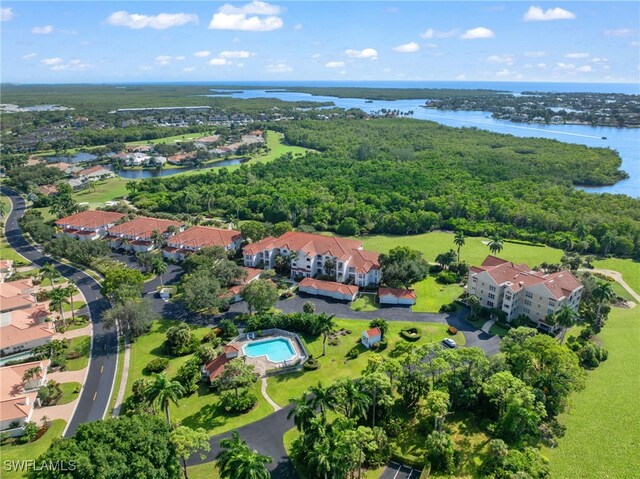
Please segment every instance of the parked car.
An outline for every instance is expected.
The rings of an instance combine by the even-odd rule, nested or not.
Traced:
[[[456,342],[452,339],[450,338],[446,338],[442,340],[442,343],[446,346],[450,348],[456,348],[457,346]]]

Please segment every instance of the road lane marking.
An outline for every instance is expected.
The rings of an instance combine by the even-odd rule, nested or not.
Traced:
[[[104,365],[102,365],[100,370],[100,374],[102,374],[104,369]]]
[[[97,390],[94,394],[93,399],[93,401],[95,401],[97,396]]]

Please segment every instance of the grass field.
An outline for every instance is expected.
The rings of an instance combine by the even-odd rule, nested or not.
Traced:
[[[130,180],[124,179],[119,177],[115,177],[94,183],[96,187],[94,191],[87,189],[81,190],[73,194],[74,199],[80,203],[88,203],[90,208],[104,207],[107,201],[116,201],[124,198],[127,194],[126,185]]]
[[[379,309],[377,305],[375,300],[375,296],[371,294],[366,294],[361,296],[354,301],[350,304],[350,308],[355,311],[375,311]]]
[[[274,411],[260,394],[260,381],[253,385],[253,391],[258,398],[256,406],[248,413],[239,415],[229,414],[220,407],[217,393],[211,392],[207,385],[202,385],[197,392],[179,401],[178,406],[172,404],[171,409],[172,419],[182,421],[184,425],[194,428],[201,427],[212,435],[218,434],[258,420]],[[154,323],[150,332],[140,337],[132,344],[128,378],[125,397],[129,395],[134,381],[144,376],[150,376],[144,369],[150,360],[157,357],[165,357],[162,350],[162,345],[166,338],[166,330],[179,322],[170,320],[162,320]],[[169,365],[166,371],[168,378],[174,377],[180,366],[193,356],[187,355],[180,357],[170,358]],[[196,328],[193,333],[200,339],[211,329],[207,328]]]
[[[621,273],[625,282],[637,293],[640,294],[640,262],[629,259],[611,258],[594,261],[594,266],[597,268],[609,269],[617,271]]]
[[[218,468],[215,466],[215,462],[210,462],[199,465],[188,467],[187,470],[189,479],[219,479],[220,477]]]
[[[427,261],[434,262],[437,255],[456,248],[453,242],[454,233],[440,232],[431,232],[419,235],[403,236],[395,236],[381,235],[360,237],[364,242],[364,248],[376,251],[380,253],[386,253],[392,248],[398,246],[406,246],[421,251]],[[549,247],[538,247],[504,242],[504,249],[497,255],[517,263],[526,263],[532,267],[546,261],[554,263],[559,262],[563,254],[561,250]],[[490,253],[488,246],[482,242],[488,239],[481,237],[466,237],[466,243],[461,249],[461,259],[471,265],[479,265]]]
[[[69,349],[70,352],[77,352],[81,355],[77,358],[68,360],[67,365],[68,370],[72,371],[81,370],[87,367],[88,363],[91,346],[91,336],[79,336],[70,340]]]
[[[544,450],[545,455],[550,458],[551,476],[555,479],[603,479],[624,479],[637,477],[640,470],[640,456],[637,451],[640,441],[640,421],[637,410],[637,400],[640,389],[640,355],[638,351],[638,339],[640,335],[640,311],[638,307],[631,309],[613,308],[608,321],[600,336],[604,346],[609,352],[608,360],[587,375],[586,389],[573,395],[573,410],[558,419],[567,428],[565,436],[559,439],[557,448]]]
[[[44,435],[36,441],[28,444],[2,446],[1,456],[3,461],[35,460],[46,451],[54,439],[60,437],[66,424],[64,420],[52,420],[50,427]],[[27,471],[6,471],[3,467],[2,479],[19,479],[27,476]]]
[[[127,145],[141,145],[165,143],[175,143],[185,141],[193,141],[203,137],[208,136],[215,134],[215,129],[213,126],[211,131],[195,133],[188,133],[167,137],[150,140],[145,140],[129,142],[124,143]]]
[[[417,312],[439,312],[441,306],[450,303],[462,294],[463,288],[456,284],[448,285],[443,285],[436,282],[435,277],[429,277],[426,279],[413,285],[417,297],[416,304],[412,307],[412,311]]]
[[[327,355],[322,357],[323,338],[303,335],[308,352],[319,360],[320,368],[315,371],[298,372],[274,376],[269,378],[267,391],[270,397],[280,406],[286,406],[291,398],[299,397],[308,387],[321,382],[326,386],[340,378],[347,377],[357,377],[366,366],[369,356],[380,354],[387,356],[397,344],[404,341],[399,335],[401,329],[412,327],[417,327],[422,334],[421,339],[413,344],[419,346],[439,341],[448,336],[445,325],[432,323],[396,322],[389,322],[388,343],[387,349],[380,353],[367,350],[360,344],[360,338],[361,332],[369,328],[369,321],[363,320],[340,319],[336,321],[338,329],[343,328],[352,332],[348,335],[339,337],[341,343],[336,346],[327,345]],[[357,359],[346,361],[346,354],[353,346],[358,346],[361,352]],[[452,338],[459,344],[463,345],[465,341],[463,334],[459,333]]]
[[[60,389],[62,390],[63,394],[56,404],[56,405],[60,405],[69,403],[76,399],[79,395],[82,384],[75,382],[69,382],[67,383],[60,383]]]

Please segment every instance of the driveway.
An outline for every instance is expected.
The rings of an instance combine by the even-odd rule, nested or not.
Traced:
[[[64,437],[71,437],[81,423],[102,419],[106,412],[111,395],[117,366],[117,335],[115,330],[105,330],[101,318],[103,312],[110,308],[109,302],[100,294],[101,287],[92,277],[73,267],[65,265],[45,256],[38,250],[29,244],[23,236],[17,221],[23,216],[26,209],[24,199],[13,190],[2,186],[2,192],[12,201],[12,212],[8,215],[5,227],[5,233],[8,244],[17,252],[38,267],[42,267],[48,263],[53,263],[62,276],[74,281],[87,301],[87,307],[93,326],[91,353],[87,379],[72,417],[64,433]]]

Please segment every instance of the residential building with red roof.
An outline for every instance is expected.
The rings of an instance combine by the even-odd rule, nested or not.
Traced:
[[[299,291],[312,295],[324,296],[344,301],[354,301],[359,291],[359,287],[355,285],[347,285],[342,283],[318,280],[306,277],[299,283]]]
[[[46,165],[51,168],[55,168],[64,173],[67,173],[67,170],[72,166],[68,163],[64,162],[59,162],[55,163],[50,163]]]
[[[370,348],[375,345],[379,343],[382,339],[382,330],[378,327],[374,327],[376,328],[371,328],[363,332],[361,336],[361,342],[366,348]]]
[[[35,407],[40,402],[37,398],[38,389],[47,383],[47,373],[50,362],[48,359],[10,366],[0,367],[0,431],[12,437],[23,435],[22,426],[30,421]],[[32,377],[28,381],[24,381],[23,377],[26,371],[38,367],[40,368],[40,372]]]
[[[293,251],[295,257],[291,262],[291,278],[302,277],[311,278],[320,275],[334,276],[335,281],[342,283],[351,282],[362,287],[379,283],[381,278],[379,261],[377,253],[363,250],[362,241],[345,238],[298,232],[288,232],[277,238],[268,237],[258,242],[247,245],[243,248],[244,265],[251,267],[274,268],[277,256],[289,257]]]
[[[104,211],[91,210],[87,210],[60,219],[55,222],[56,226],[62,230],[58,233],[82,240],[93,240],[104,237],[107,233],[108,228],[112,227],[126,215],[120,213]]]
[[[378,288],[378,296],[380,304],[399,305],[414,305],[416,301],[416,293],[412,290],[408,289],[390,288]]]
[[[244,287],[251,282],[259,278],[263,271],[259,269],[243,267],[247,274],[245,278],[236,285],[235,285],[230,288],[226,292],[221,294],[221,297],[225,297],[229,298],[230,303],[238,302],[242,300],[241,294]]]
[[[221,247],[228,251],[231,250],[236,250],[240,247],[242,240],[242,236],[240,232],[235,230],[200,226],[193,226],[171,237],[167,241],[167,245],[163,250],[163,254],[167,259],[171,259],[175,261],[181,261],[185,259],[187,255],[206,247]]]
[[[112,248],[123,248],[126,250],[132,250],[136,252],[147,252],[153,250],[155,247],[153,240],[154,232],[158,232],[162,234],[165,240],[184,229],[185,225],[183,222],[147,217],[138,217],[108,228],[107,238]]]
[[[526,316],[543,330],[552,331],[556,328],[548,324],[545,319],[557,312],[565,305],[577,311],[579,307],[583,286],[571,272],[566,270],[548,274],[533,270],[526,264],[518,264],[493,256],[488,256],[481,266],[474,266],[470,270],[467,288],[468,292],[477,296],[483,307],[501,309],[506,315],[506,320],[510,321],[521,315]]]
[[[203,375],[207,377],[210,382],[216,379],[222,374],[227,363],[239,355],[240,348],[236,344],[230,343],[224,346],[224,352],[217,357],[205,364],[202,368]]]
[[[41,194],[47,197],[58,193],[58,190],[56,186],[52,184],[48,185],[41,185],[37,187],[37,191]]]
[[[99,165],[84,169],[78,172],[77,175],[79,177],[85,178],[90,181],[95,181],[106,178],[110,177],[115,176],[112,170]]]

